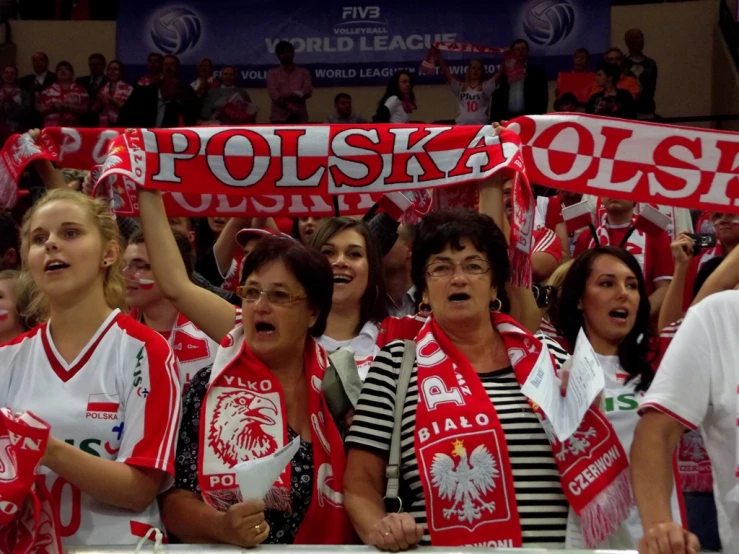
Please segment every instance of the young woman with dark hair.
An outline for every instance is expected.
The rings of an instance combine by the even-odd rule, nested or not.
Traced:
[[[318,250],[329,260],[333,273],[333,300],[325,334],[317,340],[329,353],[343,347],[350,347],[354,350],[360,377],[364,379],[371,363],[379,349],[376,345],[380,325],[387,314],[387,297],[384,279],[382,261],[377,243],[364,222],[349,218],[331,218],[322,221],[321,225],[312,237],[310,245]]]
[[[607,246],[599,246],[585,252],[575,259],[564,280],[555,323],[558,333],[570,350],[574,349],[579,332],[583,329],[596,354],[605,374],[605,413],[614,428],[625,451],[629,453],[638,421],[638,406],[654,377],[653,364],[656,358],[655,337],[650,314],[650,307],[643,275],[638,261],[624,249]],[[627,522],[633,540],[637,542],[643,533],[638,513],[634,506]],[[672,499],[673,516],[677,522],[681,517],[678,499],[679,492],[674,492]]]
[[[413,87],[414,86],[412,78],[409,72],[404,70],[400,70],[395,73],[387,87],[385,92],[378,104],[378,109],[372,121],[383,123],[408,123],[409,119],[409,114],[417,109]]]

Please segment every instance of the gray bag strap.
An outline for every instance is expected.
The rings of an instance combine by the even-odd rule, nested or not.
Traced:
[[[406,340],[397,384],[394,415],[394,423],[388,463],[386,467],[386,473],[387,485],[384,499],[387,513],[398,513],[403,510],[402,501],[399,496],[400,484],[401,438],[401,431],[403,411],[416,354],[416,342]]]

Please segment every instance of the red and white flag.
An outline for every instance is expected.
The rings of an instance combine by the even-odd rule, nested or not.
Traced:
[[[396,221],[401,219],[401,218],[412,205],[412,200],[408,196],[401,192],[392,192],[387,194],[386,194],[380,199],[379,204],[383,211],[387,213]]]
[[[117,413],[119,408],[119,398],[117,394],[113,395],[109,395],[105,393],[98,393],[89,395],[87,408],[87,412],[102,412]]]
[[[567,233],[573,233],[581,229],[593,224],[593,219],[590,205],[587,200],[562,208],[562,216],[566,226]]]
[[[657,209],[650,205],[643,205],[641,210],[634,224],[635,228],[647,234],[648,236],[655,237],[659,236],[661,232],[666,231],[670,223],[670,217]]]

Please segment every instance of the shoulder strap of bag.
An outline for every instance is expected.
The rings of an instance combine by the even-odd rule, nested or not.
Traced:
[[[387,513],[398,513],[403,510],[402,501],[399,496],[400,485],[401,435],[401,430],[403,411],[416,354],[416,342],[406,340],[401,366],[398,379],[396,392],[393,430],[388,463],[386,467],[386,475],[387,483],[385,497],[385,504]]]

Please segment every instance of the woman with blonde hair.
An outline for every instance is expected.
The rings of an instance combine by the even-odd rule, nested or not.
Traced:
[[[0,406],[16,412],[31,412],[50,425],[52,433],[39,467],[57,508],[63,545],[70,546],[109,544],[136,544],[149,528],[161,526],[156,496],[171,485],[174,468],[174,442],[180,407],[179,385],[171,351],[163,337],[123,314],[124,288],[120,240],[116,223],[108,208],[102,203],[66,188],[48,192],[25,215],[21,232],[22,282],[30,298],[28,313],[44,322],[0,348]]]
[[[19,282],[20,272],[15,270],[4,270],[0,272],[0,345],[9,341],[22,334],[29,329],[26,324],[22,316],[24,309],[21,301],[20,303],[21,293]]]
[[[493,92],[496,87],[496,79],[497,73],[486,79],[485,72],[485,67],[482,61],[477,59],[470,61],[465,74],[465,80],[462,81],[452,74],[447,65],[440,50],[435,50],[437,62],[446,81],[457,100],[458,108],[458,114],[455,120],[456,124],[477,125],[487,125],[490,120],[490,105]]]
[[[559,297],[560,299],[563,284],[569,270],[572,265],[572,259],[560,265],[551,275],[543,288],[541,286],[539,294],[547,297],[545,300],[537,299],[537,304],[541,306],[541,323],[538,332],[551,338],[558,342],[562,342],[552,321],[556,321],[559,308]]]

